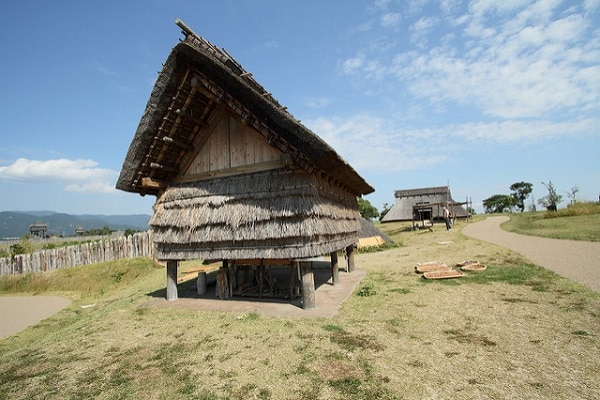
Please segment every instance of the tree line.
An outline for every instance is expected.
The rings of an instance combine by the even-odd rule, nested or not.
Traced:
[[[533,183],[521,181],[512,184],[509,188],[511,194],[496,194],[488,198],[483,200],[483,204],[485,213],[494,213],[511,212],[517,210],[521,212],[525,211],[526,206],[525,202],[533,190]],[[547,191],[549,193],[538,200],[538,204],[550,211],[556,211],[558,205],[563,201],[563,196],[558,194],[556,188],[550,180],[548,183],[542,182]],[[568,196],[571,200],[571,204],[575,203],[575,198],[579,188],[575,186],[568,192]],[[531,202],[530,211],[536,211],[535,203]]]

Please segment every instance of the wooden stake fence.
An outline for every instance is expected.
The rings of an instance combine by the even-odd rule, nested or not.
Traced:
[[[13,259],[9,258],[0,258],[0,276],[38,272],[98,263],[138,257],[147,257],[154,258],[155,252],[151,231],[139,232],[129,236],[122,236],[89,243],[84,243],[58,248],[42,250],[27,254],[16,255]]]

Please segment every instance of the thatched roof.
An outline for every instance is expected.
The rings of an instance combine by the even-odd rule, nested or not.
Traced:
[[[323,140],[299,122],[259,84],[225,51],[220,49],[186,29],[186,39],[174,47],[158,77],[137,130],[132,141],[116,185],[117,189],[144,194],[158,194],[163,188],[161,183],[168,182],[180,172],[182,160],[195,148],[199,134],[220,104],[225,104],[232,111],[238,114],[239,118],[265,136],[269,144],[288,155],[294,164],[310,173],[321,175],[357,196],[374,192],[373,188]]]
[[[186,38],[173,49],[160,73],[130,147],[117,183],[117,189],[158,196],[150,222],[159,260],[208,259],[281,259],[314,257],[342,249],[357,242],[360,225],[356,197],[375,190],[325,142],[293,117],[225,51],[217,48],[182,25]]]
[[[447,200],[451,200],[450,190],[448,186],[440,186],[438,187],[433,187],[410,189],[398,190],[394,192],[395,198],[413,197],[424,196],[436,196],[441,197],[445,196]]]
[[[438,187],[434,187],[399,190],[395,191],[395,203],[382,220],[382,222],[401,221],[408,221],[413,220],[413,206],[420,206],[426,207],[431,205],[432,211],[431,218],[442,218],[442,205],[448,205],[453,213],[457,217],[467,217],[468,214],[461,204],[453,200],[448,186],[442,186]]]
[[[360,219],[360,225],[359,238],[361,239],[379,236],[387,243],[393,243],[393,240],[384,232],[380,229],[375,226],[372,222],[362,217]]]

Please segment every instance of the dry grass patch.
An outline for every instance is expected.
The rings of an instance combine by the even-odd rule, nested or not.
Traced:
[[[355,293],[348,298],[333,319],[268,317],[255,312],[241,313],[144,307],[149,300],[162,294],[165,270],[150,268],[123,286],[110,284],[110,290],[93,290],[73,305],[35,327],[0,342],[0,399],[248,399],[396,399],[599,398],[600,338],[600,296],[534,265],[502,248],[461,236],[460,223],[451,233],[436,225],[433,232],[406,231],[401,225],[388,226],[403,245],[380,252],[357,254],[357,266],[368,271]],[[477,259],[489,268],[452,281],[426,281],[413,271],[416,263],[439,259],[452,265],[466,259]],[[92,303],[96,306],[84,309],[80,306]]]

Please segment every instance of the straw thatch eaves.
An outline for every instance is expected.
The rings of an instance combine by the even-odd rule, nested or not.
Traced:
[[[355,208],[356,198],[345,195],[340,189],[326,186],[324,181],[308,174],[285,170],[277,170],[200,181],[171,187],[165,191],[155,206],[155,212],[150,222],[155,231],[155,240],[158,244],[159,258],[167,260],[197,259],[260,259],[305,258],[337,251],[356,242],[359,225]]]
[[[356,197],[375,190],[326,143],[292,116],[227,53],[188,30],[183,30],[187,38],[174,47],[158,78],[126,157],[117,185],[118,189],[157,196],[154,214],[150,222],[158,248],[158,258],[164,260],[203,259],[272,259],[313,257],[342,249],[357,242],[360,224]]]

